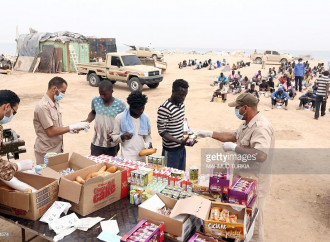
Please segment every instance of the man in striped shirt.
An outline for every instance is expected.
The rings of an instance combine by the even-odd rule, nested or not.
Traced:
[[[171,97],[167,100],[158,108],[157,119],[157,126],[159,134],[162,138],[163,148],[162,155],[165,156],[166,166],[176,168],[181,170],[185,170],[186,166],[186,154],[185,145],[186,141],[183,138],[183,125],[185,114],[185,108],[184,101],[188,92],[188,82],[182,79],[178,79],[173,82],[172,89],[172,93]]]
[[[314,119],[318,120],[320,107],[321,105],[321,116],[325,116],[326,104],[328,98],[329,86],[330,80],[328,76],[329,76],[329,71],[325,71],[324,73],[323,71],[323,76],[316,79],[315,84],[317,87],[316,97],[315,108],[315,112]]]

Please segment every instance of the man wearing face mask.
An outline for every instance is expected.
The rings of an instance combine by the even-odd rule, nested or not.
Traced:
[[[298,85],[299,87],[299,92],[302,92],[302,86],[303,76],[305,72],[305,66],[302,62],[302,58],[299,58],[298,60],[298,64],[295,65],[293,73],[294,73],[295,77],[295,86],[296,92],[298,89]]]
[[[257,201],[259,212],[255,225],[254,234],[251,241],[264,241],[263,217],[265,200],[270,191],[271,177],[272,149],[274,146],[274,132],[271,123],[257,110],[258,99],[249,93],[244,93],[237,97],[236,101],[228,104],[231,107],[235,107],[235,114],[239,119],[244,120],[235,132],[198,131],[197,136],[199,138],[203,138],[210,137],[219,141],[223,142],[223,150],[226,152],[231,151],[241,155],[249,155],[256,158],[248,162],[254,167],[250,170],[238,169],[233,169],[233,174],[234,178],[240,175],[244,177],[249,177],[257,181]],[[239,163],[237,160],[235,164]]]
[[[63,152],[63,134],[70,132],[70,133],[74,133],[84,129],[87,131],[89,128],[89,122],[81,122],[77,124],[63,127],[62,120],[62,115],[59,104],[59,101],[63,99],[67,88],[67,82],[63,78],[59,77],[54,77],[49,81],[48,85],[48,89],[46,93],[36,106],[34,113],[34,117],[33,122],[35,130],[37,136],[34,147],[35,151],[36,160],[37,164],[42,164],[44,161],[44,157],[46,153],[50,152],[54,152],[59,153]]]
[[[18,171],[30,170],[33,166],[33,160],[24,160],[17,162],[10,162],[5,160],[0,157],[0,179],[6,184],[15,189],[22,189],[29,188],[13,176],[17,170]],[[0,90],[0,150],[3,145],[3,129],[2,124],[6,124],[10,122],[15,114],[17,113],[20,100],[18,96],[13,92],[9,90]]]

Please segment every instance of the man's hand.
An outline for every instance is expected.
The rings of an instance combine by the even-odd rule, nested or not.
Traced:
[[[113,132],[109,132],[108,134],[107,132],[107,142],[109,146],[112,141],[113,143],[112,135],[111,137],[112,133]]]
[[[18,167],[18,171],[20,171],[31,170],[34,164],[34,162],[30,159],[25,159],[27,160],[23,160],[19,161],[16,163]]]
[[[127,140],[130,140],[132,138],[133,134],[131,133],[126,132],[120,136],[122,141],[123,142]]]
[[[210,137],[211,139],[213,135],[213,131],[205,130],[201,130],[196,133],[198,139],[199,138],[205,138]]]
[[[235,151],[237,144],[236,144],[232,142],[226,142],[224,143],[223,144],[223,149],[225,152],[230,151]]]
[[[80,123],[72,125],[69,126],[70,130],[70,132],[73,131],[87,130],[88,131],[90,127],[89,124],[89,122],[80,122]]]

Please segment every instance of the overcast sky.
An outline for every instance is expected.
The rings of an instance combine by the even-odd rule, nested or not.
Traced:
[[[88,36],[116,38],[118,44],[128,43],[126,44],[147,45],[152,42],[152,46],[173,47],[231,49],[261,49],[302,50],[330,50],[330,0],[324,0],[197,0],[114,0],[8,0],[5,5],[1,4],[0,17],[0,43],[13,43],[16,35],[16,25],[20,34],[28,33],[30,27],[42,32],[51,32],[67,30]]]

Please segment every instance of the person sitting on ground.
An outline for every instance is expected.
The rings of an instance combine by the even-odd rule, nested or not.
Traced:
[[[313,74],[315,78],[316,77],[318,72],[317,66],[314,66],[312,72],[313,70]]]
[[[297,110],[304,109],[304,106],[309,105],[310,102],[312,105],[312,111],[315,111],[315,108],[316,96],[317,95],[313,94],[313,89],[309,89],[306,93],[299,97],[300,103],[298,108],[297,109]]]
[[[275,75],[271,77],[274,79],[275,79],[277,74],[275,68],[274,66],[272,70],[274,74]]]
[[[306,69],[309,69],[310,63],[309,65],[308,60],[306,60],[306,62],[304,64]]]
[[[224,85],[227,85],[228,79],[229,78],[222,73],[224,72],[221,72],[219,78],[218,76],[218,80],[213,82],[214,83],[210,85],[212,86],[217,85],[221,83],[224,83]]]
[[[273,77],[274,77],[274,73],[272,69],[273,68],[269,68],[268,75],[267,76],[268,78]]]
[[[280,68],[279,66],[278,74],[283,73],[285,72],[285,68],[284,63],[281,63]]]
[[[220,68],[221,67],[221,63],[218,59],[217,61],[217,68]]]
[[[256,74],[255,72],[254,78],[253,76],[252,81],[256,83],[256,85],[259,85],[261,83],[262,79],[262,77],[261,70],[259,70]]]
[[[229,76],[229,82],[233,81],[233,80],[237,79],[237,74],[236,76],[234,69],[231,74]]]
[[[245,87],[246,91],[252,83],[251,79],[250,81],[246,75],[241,81],[241,87]]]
[[[225,83],[223,82],[219,82],[219,86],[218,87],[214,92],[211,100],[209,101],[212,102],[213,102],[215,97],[219,98],[217,97],[221,96],[222,97],[222,101],[225,103],[227,99],[227,92],[225,87]]]
[[[202,66],[204,68],[208,67],[209,64],[208,64],[207,60],[205,60]]]
[[[242,76],[239,70],[237,73],[237,79],[240,81],[242,78]]]
[[[257,98],[259,102],[259,95],[257,90],[255,90],[255,84],[251,84],[251,86],[247,91],[246,89],[245,93],[250,93],[256,97],[257,97]]]
[[[233,94],[234,95],[241,92],[241,86],[240,81],[236,78],[233,80],[229,81],[229,84],[228,93],[232,92]]]
[[[291,66],[288,70],[288,72],[286,72],[286,75],[287,79],[292,81],[293,79],[294,81],[294,74],[292,69]]]
[[[197,69],[201,69],[201,62],[196,62],[196,64],[195,71]]]
[[[232,70],[237,70],[237,68],[235,64],[236,63],[233,63],[232,68]]]
[[[179,69],[182,69],[182,64],[181,61],[178,65]]]
[[[265,79],[263,79],[261,84],[259,86],[259,91],[262,92],[266,92],[270,90],[269,86]]]
[[[312,79],[312,75],[309,75],[308,73],[304,75],[303,78],[302,85],[306,88],[312,86],[312,82],[311,84]]]
[[[182,67],[187,67],[187,61],[185,59],[182,64]]]
[[[269,78],[267,83],[269,87],[270,92],[273,93],[275,91],[274,86],[275,85],[273,79],[274,78]]]
[[[271,101],[272,109],[274,109],[275,105],[278,103],[284,103],[285,105],[285,110],[287,110],[289,96],[283,89],[282,87],[279,87],[277,91],[273,92],[271,95]]]
[[[279,78],[278,81],[279,81],[277,85],[277,87],[281,85],[282,87],[283,85],[283,84],[287,82],[287,75],[285,74]]]
[[[291,80],[288,80],[287,82],[283,84],[283,90],[288,93],[291,99],[293,100],[296,95],[296,93],[293,87],[292,88],[292,84]]]
[[[191,66],[191,59],[189,59],[188,62],[188,66]]]

